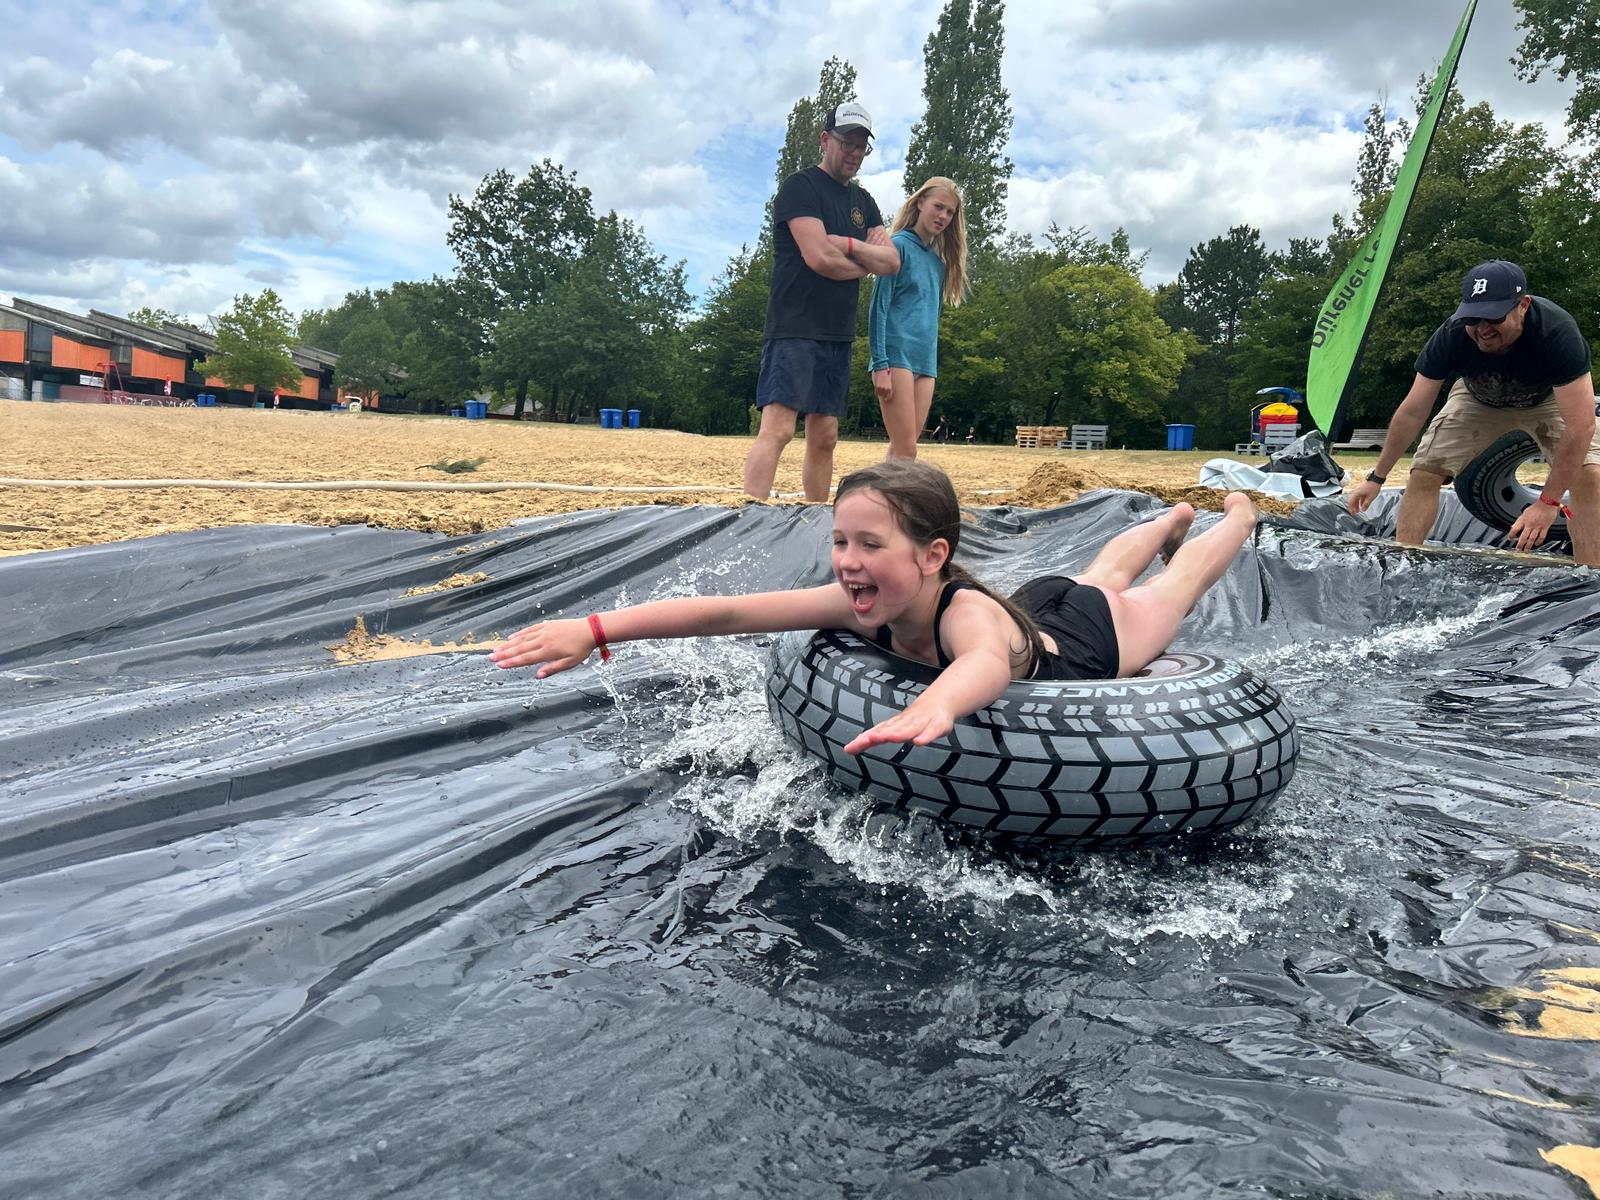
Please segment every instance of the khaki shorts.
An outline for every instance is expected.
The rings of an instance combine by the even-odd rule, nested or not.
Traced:
[[[1459,380],[1452,386],[1445,406],[1425,430],[1411,467],[1442,476],[1447,483],[1502,435],[1519,429],[1533,437],[1547,461],[1553,459],[1565,426],[1552,393],[1535,406],[1519,408],[1498,408],[1484,405],[1472,397],[1464,382]],[[1600,423],[1596,426],[1584,464],[1600,465]]]

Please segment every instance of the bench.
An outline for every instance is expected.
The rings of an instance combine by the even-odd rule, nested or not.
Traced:
[[[1382,450],[1387,430],[1383,428],[1359,428],[1353,430],[1348,440],[1332,444],[1331,450]]]
[[[1056,441],[1057,449],[1082,450],[1105,450],[1107,445],[1108,425],[1073,425],[1068,436]]]

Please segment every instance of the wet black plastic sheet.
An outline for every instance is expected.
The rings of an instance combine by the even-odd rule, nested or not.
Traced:
[[[1352,537],[1336,513],[1306,504],[1297,520],[1332,532],[1269,526],[1184,628],[1181,643],[1243,659],[1276,682],[1299,717],[1306,745],[1296,782],[1264,823],[1229,839],[1163,850],[1044,859],[1001,854],[830,793],[774,733],[761,703],[761,639],[622,646],[611,663],[542,682],[459,652],[338,666],[329,651],[362,616],[369,632],[445,644],[654,595],[809,584],[827,577],[825,509],[633,509],[550,518],[464,540],[370,529],[236,528],[0,561],[0,1189],[7,1195],[924,1195],[1581,1195],[1559,1148],[1595,1145],[1600,930],[1595,721],[1600,592],[1592,573],[1481,554],[1407,551]],[[979,513],[969,558],[996,583],[1084,565],[1101,541],[1157,507],[1144,496],[1100,492],[1062,510]],[[487,577],[467,587],[406,595],[457,573]]]

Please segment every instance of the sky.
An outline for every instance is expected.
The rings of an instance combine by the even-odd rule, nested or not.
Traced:
[[[0,60],[0,295],[120,314],[150,304],[198,320],[270,285],[293,311],[337,305],[348,291],[452,272],[446,203],[501,167],[520,175],[546,156],[576,172],[597,206],[634,220],[668,260],[684,260],[691,291],[702,297],[734,252],[757,239],[790,106],[815,89],[820,64],[831,55],[850,61],[879,135],[860,179],[889,215],[903,196],[901,170],[910,129],[924,111],[922,48],[943,0],[662,2],[617,0],[0,0],[8,50]],[[1053,222],[1105,238],[1124,225],[1153,285],[1175,277],[1190,247],[1245,222],[1276,249],[1293,236],[1325,236],[1335,210],[1348,213],[1364,115],[1374,100],[1410,119],[1417,76],[1437,69],[1465,0],[1350,0],[1315,6],[1288,0],[1010,0],[1003,75],[1014,113],[1007,229],[1037,236]],[[1550,78],[1522,83],[1510,62],[1520,41],[1510,0],[1481,0],[1457,78],[1468,102],[1488,101],[1502,120],[1540,121],[1559,143],[1570,88]]]

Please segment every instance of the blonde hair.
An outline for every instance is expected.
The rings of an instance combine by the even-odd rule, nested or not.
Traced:
[[[920,213],[920,202],[933,190],[949,191],[955,198],[956,210],[950,222],[934,241],[932,247],[945,266],[943,302],[950,307],[960,306],[968,291],[967,268],[967,236],[964,198],[958,186],[949,178],[936,176],[929,179],[904,202],[894,220],[891,233],[914,227]]]

